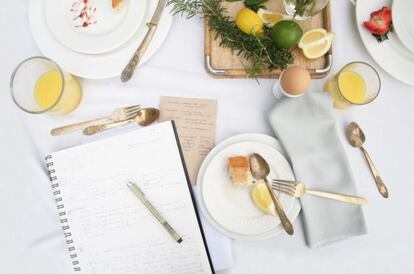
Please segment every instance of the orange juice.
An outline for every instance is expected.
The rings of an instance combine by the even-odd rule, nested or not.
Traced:
[[[61,73],[57,70],[52,70],[41,75],[35,84],[34,90],[34,94],[35,100],[39,107],[43,109],[48,109],[58,102],[53,108],[52,111],[64,113],[68,113],[76,109],[79,104],[81,100],[82,92],[80,85],[76,78],[71,75],[66,76],[63,83]],[[62,92],[62,86],[64,83],[64,89]]]
[[[351,102],[356,104],[360,104],[364,102],[365,98],[366,89],[366,85],[364,80],[358,73],[351,71],[344,71],[339,74],[337,82],[339,90],[342,96],[347,100]]]

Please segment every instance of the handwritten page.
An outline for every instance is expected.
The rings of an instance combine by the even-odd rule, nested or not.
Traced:
[[[185,174],[171,121],[88,144],[54,153],[51,159],[57,180],[61,208],[59,214],[68,228],[65,232],[66,239],[73,248],[70,255],[80,269],[80,273],[122,274],[149,273],[147,274],[212,273],[208,255]],[[130,180],[139,185],[148,198],[170,224],[183,237],[183,242],[179,245],[140,201],[134,195],[125,184]]]
[[[217,106],[217,100],[188,98],[168,97],[161,97],[160,102],[160,121],[174,120],[176,124],[178,133],[191,183],[195,185],[200,166],[205,157],[215,144]]]

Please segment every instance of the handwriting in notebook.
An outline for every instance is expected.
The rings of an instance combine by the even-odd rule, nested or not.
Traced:
[[[154,129],[145,129],[53,154],[61,196],[68,224],[79,263],[83,273],[97,273],[101,274],[112,273],[149,273],[153,274],[176,273],[211,273],[207,256],[176,142],[171,123],[162,123]],[[165,229],[133,194],[125,184],[130,180],[138,184],[151,202],[165,218],[182,236],[184,241],[180,244],[173,240]]]

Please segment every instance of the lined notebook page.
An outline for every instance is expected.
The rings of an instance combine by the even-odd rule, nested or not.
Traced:
[[[112,274],[126,274],[149,273],[153,274],[178,273],[212,273],[208,255],[198,222],[176,140],[172,122],[167,122],[141,129],[125,134],[55,153],[51,156],[60,194],[64,208],[60,212],[65,212],[70,233],[74,248],[70,254],[75,254],[81,273]],[[133,194],[126,185],[129,180],[134,181],[144,192],[146,196],[183,238],[183,242],[179,245]]]

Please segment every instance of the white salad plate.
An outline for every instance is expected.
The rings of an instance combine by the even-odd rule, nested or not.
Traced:
[[[383,6],[392,7],[392,0],[356,0],[356,19],[357,27],[363,43],[369,53],[379,66],[384,70],[397,79],[410,85],[414,85],[414,54],[403,45],[395,33],[389,32],[389,39],[381,43],[380,44],[367,29],[363,26],[363,22],[369,20],[371,12],[381,9]],[[393,14],[394,19],[397,15]]]
[[[28,9],[29,17],[29,23],[34,40],[42,53],[55,61],[66,71],[80,77],[92,79],[104,79],[119,76],[124,68],[142,41],[147,31],[146,25],[142,24],[133,36],[126,43],[112,51],[100,54],[83,54],[69,49],[63,45],[57,40],[49,29],[46,20],[44,5],[45,0],[30,0]],[[140,65],[144,64],[160,47],[166,38],[172,23],[172,16],[166,7],[159,23],[157,31],[149,47],[144,55]],[[145,0],[147,3],[146,13],[143,22],[149,22],[155,10],[158,1],[154,0]]]
[[[44,5],[47,25],[54,36],[61,44],[74,51],[87,54],[97,54],[111,51],[127,42],[137,31],[142,24],[146,13],[146,9],[147,1],[124,0],[120,7],[115,9],[112,6],[112,2],[108,0],[45,0]]]
[[[227,159],[232,156],[239,155],[249,155],[254,152],[261,154],[268,162],[271,168],[269,179],[275,178],[294,179],[293,172],[289,164],[284,155],[285,153],[277,140],[269,136],[260,134],[242,134],[230,138],[217,145],[206,157],[200,168],[197,181],[197,194],[201,209],[208,220],[216,229],[225,235],[235,239],[251,241],[267,239],[275,236],[284,231],[279,218],[262,213],[254,204],[251,197],[251,190],[254,185],[242,188],[234,186],[229,177],[227,169]],[[300,210],[300,205],[298,200],[291,196],[279,193],[279,198],[284,209],[289,219],[293,222],[298,215]]]
[[[413,14],[414,10],[414,0],[393,0],[392,6],[393,22],[393,26],[396,33],[399,38],[404,45],[414,54],[414,18]]]

